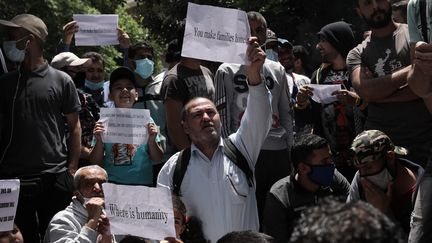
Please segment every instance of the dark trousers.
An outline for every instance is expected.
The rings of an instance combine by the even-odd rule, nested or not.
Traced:
[[[279,180],[289,175],[291,171],[291,163],[288,149],[283,150],[261,150],[255,167],[256,191],[256,195],[257,203],[260,225],[262,224],[262,218],[265,205],[266,196],[270,189],[273,184]]]
[[[38,177],[26,178],[20,178],[21,182],[19,200],[15,220],[15,222],[21,231],[25,242],[33,242],[38,243],[42,241],[47,227],[53,216],[58,212],[66,208],[66,206],[71,202],[72,193],[64,190],[61,190],[56,183],[56,174],[49,174]]]

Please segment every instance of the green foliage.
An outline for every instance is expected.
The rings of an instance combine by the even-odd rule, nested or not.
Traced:
[[[45,46],[44,56],[49,62],[56,53],[56,48],[62,37],[63,32],[62,27],[68,22],[73,20],[73,14],[101,14],[99,13],[110,14],[115,13],[119,15],[119,27],[125,30],[129,35],[132,41],[141,40],[148,40],[154,45],[156,54],[159,56],[163,48],[160,46],[159,41],[153,40],[148,30],[139,25],[144,19],[139,16],[133,16],[126,11],[125,0],[112,0],[108,1],[102,0],[34,0],[30,1],[26,0],[4,0],[0,2],[0,19],[4,19],[8,20],[21,13],[28,13],[33,14],[41,18],[47,25],[49,34]],[[116,67],[123,64],[123,52],[118,45],[116,46],[92,47],[72,47],[72,51],[79,56],[88,51],[95,51],[100,53],[104,56],[106,64],[106,70],[108,74]],[[158,68],[162,66],[160,60],[157,64]]]

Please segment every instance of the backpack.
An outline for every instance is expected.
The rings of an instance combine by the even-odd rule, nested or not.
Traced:
[[[229,138],[225,138],[223,142],[224,142],[224,147],[223,151],[226,156],[240,169],[244,172],[247,178],[249,187],[252,187],[253,183],[253,173],[249,166],[246,159]],[[180,196],[180,187],[187,169],[189,162],[191,154],[191,149],[190,147],[181,151],[177,159],[173,177],[173,194]]]

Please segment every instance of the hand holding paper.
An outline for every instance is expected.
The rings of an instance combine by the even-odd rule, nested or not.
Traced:
[[[94,15],[74,14],[73,17],[79,27],[78,31],[75,35],[75,42],[76,46],[95,46],[112,45],[119,44],[117,33],[118,19],[118,15],[111,14],[101,15]]]
[[[313,90],[313,94],[312,99],[313,100],[318,103],[327,104],[331,103],[338,100],[336,96],[333,95],[334,92],[337,91],[341,90],[341,86],[340,84],[332,85],[310,84],[309,86],[314,89]]]

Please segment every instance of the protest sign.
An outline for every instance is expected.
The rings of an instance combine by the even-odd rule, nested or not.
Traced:
[[[118,185],[110,183],[104,183],[103,188],[105,199],[105,210],[110,221],[111,233],[123,235],[133,235],[156,240],[161,240],[167,237],[175,237],[174,216],[170,189],[164,188],[154,188],[142,186],[134,186]]]
[[[9,231],[13,229],[13,226],[18,202],[20,187],[20,182],[17,178],[12,180],[0,180],[0,232]]]
[[[135,144],[146,144],[149,136],[147,126],[150,121],[150,114],[149,110],[143,109],[114,108],[113,108],[100,108],[100,120],[103,124],[105,128],[105,131],[102,135],[102,139],[104,143],[112,143]]]
[[[97,15],[93,15],[73,14],[73,20],[77,21],[77,25],[79,29],[77,33],[75,33],[75,46],[95,46],[112,45],[119,44],[117,33],[118,19],[118,15],[111,14]]]
[[[330,85],[325,85],[309,84],[309,86],[313,88],[313,93],[312,100],[313,100],[318,103],[327,104],[331,103],[338,100],[336,96],[331,94],[336,91],[341,90],[341,86],[340,84]]]
[[[188,7],[183,45],[182,48],[182,56],[212,61],[232,63],[245,64],[249,63],[246,53],[247,47],[247,41],[250,36],[250,29],[246,12],[240,10],[188,3]]]

